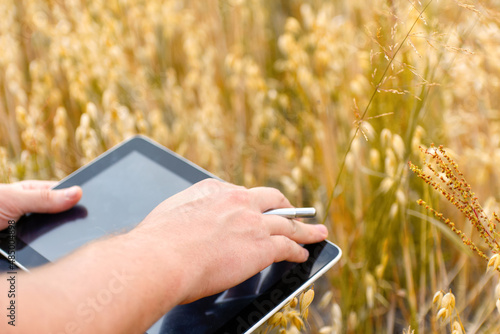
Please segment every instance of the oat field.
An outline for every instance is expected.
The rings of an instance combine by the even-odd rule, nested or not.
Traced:
[[[302,324],[295,318],[271,322],[262,332],[298,333],[337,333],[500,333],[499,247],[493,246],[500,237],[493,229],[482,232],[473,216],[496,217],[500,201],[500,2],[496,0],[345,0],[341,1],[299,0],[221,0],[217,1],[159,0],[2,0],[0,4],[0,182],[11,182],[23,179],[60,179],[132,134],[145,134],[226,180],[249,187],[261,185],[279,187],[296,206],[316,206],[319,221],[328,225],[331,240],[343,248],[343,258],[315,288],[315,297]],[[427,168],[423,157],[437,153],[440,144],[473,190],[443,172]],[[448,192],[434,188],[411,171],[408,162],[452,186]],[[459,204],[472,210],[465,212],[445,195],[454,192],[453,187],[465,189],[466,195]],[[464,234],[482,255],[462,241]],[[493,238],[491,245],[481,239],[484,232]],[[468,202],[470,196],[477,197],[473,205]]]

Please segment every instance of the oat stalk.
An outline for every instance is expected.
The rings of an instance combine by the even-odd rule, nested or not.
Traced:
[[[494,212],[491,219],[488,217],[481,206],[470,185],[466,180],[463,173],[459,169],[458,164],[447,154],[442,146],[436,147],[432,144],[429,149],[420,148],[425,157],[423,163],[425,170],[409,162],[410,169],[420,178],[448,200],[452,204],[459,209],[478,232],[480,236],[493,253],[498,254],[500,251],[500,247],[497,241],[499,235],[496,230],[497,224],[500,220]],[[466,234],[456,227],[455,223],[438,211],[429,206],[426,202],[421,199],[416,202],[422,206],[445,224],[455,233],[459,236],[465,245],[489,262],[490,258],[482,251],[477,246]],[[426,161],[428,156],[431,161]]]

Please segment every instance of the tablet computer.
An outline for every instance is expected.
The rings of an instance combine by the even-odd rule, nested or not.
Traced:
[[[83,194],[81,200],[73,209],[57,214],[30,214],[22,217],[16,225],[16,265],[24,270],[57,260],[90,241],[107,235],[125,232],[135,227],[152,210],[165,199],[206,178],[216,178],[212,174],[145,137],[136,136],[111,149],[93,161],[62,180],[55,188],[64,188],[76,185],[82,186]],[[335,264],[341,256],[340,248],[328,241],[303,246],[309,250],[310,256],[306,262],[300,264],[285,262],[275,263],[241,284],[219,294],[201,299],[192,303],[175,307],[148,330],[148,334],[173,333],[204,333],[208,334],[229,333],[250,333]],[[7,239],[4,231],[4,237],[0,237],[0,248],[4,254],[8,249]]]

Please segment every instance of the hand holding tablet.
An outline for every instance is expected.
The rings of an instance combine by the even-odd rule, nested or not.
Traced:
[[[44,324],[51,327],[35,327],[42,332],[78,330],[85,332],[101,332],[146,331],[150,334],[167,333],[250,333],[337,262],[341,254],[340,248],[325,240],[327,233],[325,227],[305,224],[295,220],[302,212],[282,212],[294,209],[283,195],[275,189],[263,187],[248,189],[219,181],[210,173],[143,137],[135,137],[112,149],[60,182],[54,189],[65,189],[77,185],[83,190],[82,198],[74,208],[58,214],[53,210],[31,208],[19,211],[53,212],[49,214],[30,214],[22,218],[16,226],[17,240],[16,261],[33,272],[23,276],[23,313],[34,326]],[[5,252],[8,246],[0,234],[0,248]],[[36,267],[49,262],[56,262],[50,266]],[[58,194],[60,190],[53,190],[48,197]],[[56,315],[51,309],[59,310]]]
[[[52,191],[50,189],[55,186],[58,182],[52,181],[28,180],[9,184],[0,184],[0,202],[2,206],[0,209],[0,230],[6,228],[9,220],[18,221],[21,216],[27,213],[33,212],[44,213],[55,213],[67,210],[73,207],[80,199],[82,194],[81,189],[77,186],[62,190]]]
[[[178,261],[187,267],[186,287],[184,303],[221,292],[242,282],[275,262],[287,261],[294,262],[305,262],[309,256],[309,252],[298,243],[309,244],[319,242],[326,238],[327,231],[324,225],[309,225],[276,215],[263,215],[262,213],[272,208],[292,207],[287,199],[276,189],[263,187],[248,189],[212,179],[208,179],[196,184],[188,189],[167,199],[151,212],[137,228],[129,233],[139,233],[149,240],[151,251],[179,257]]]

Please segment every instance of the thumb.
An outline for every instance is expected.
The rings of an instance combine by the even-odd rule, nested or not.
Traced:
[[[44,189],[39,189],[19,190],[16,197],[17,197],[18,209],[24,214],[32,212],[41,213],[55,213],[67,210],[73,207],[80,199],[82,195],[81,187],[75,186],[69,188],[56,190]]]

